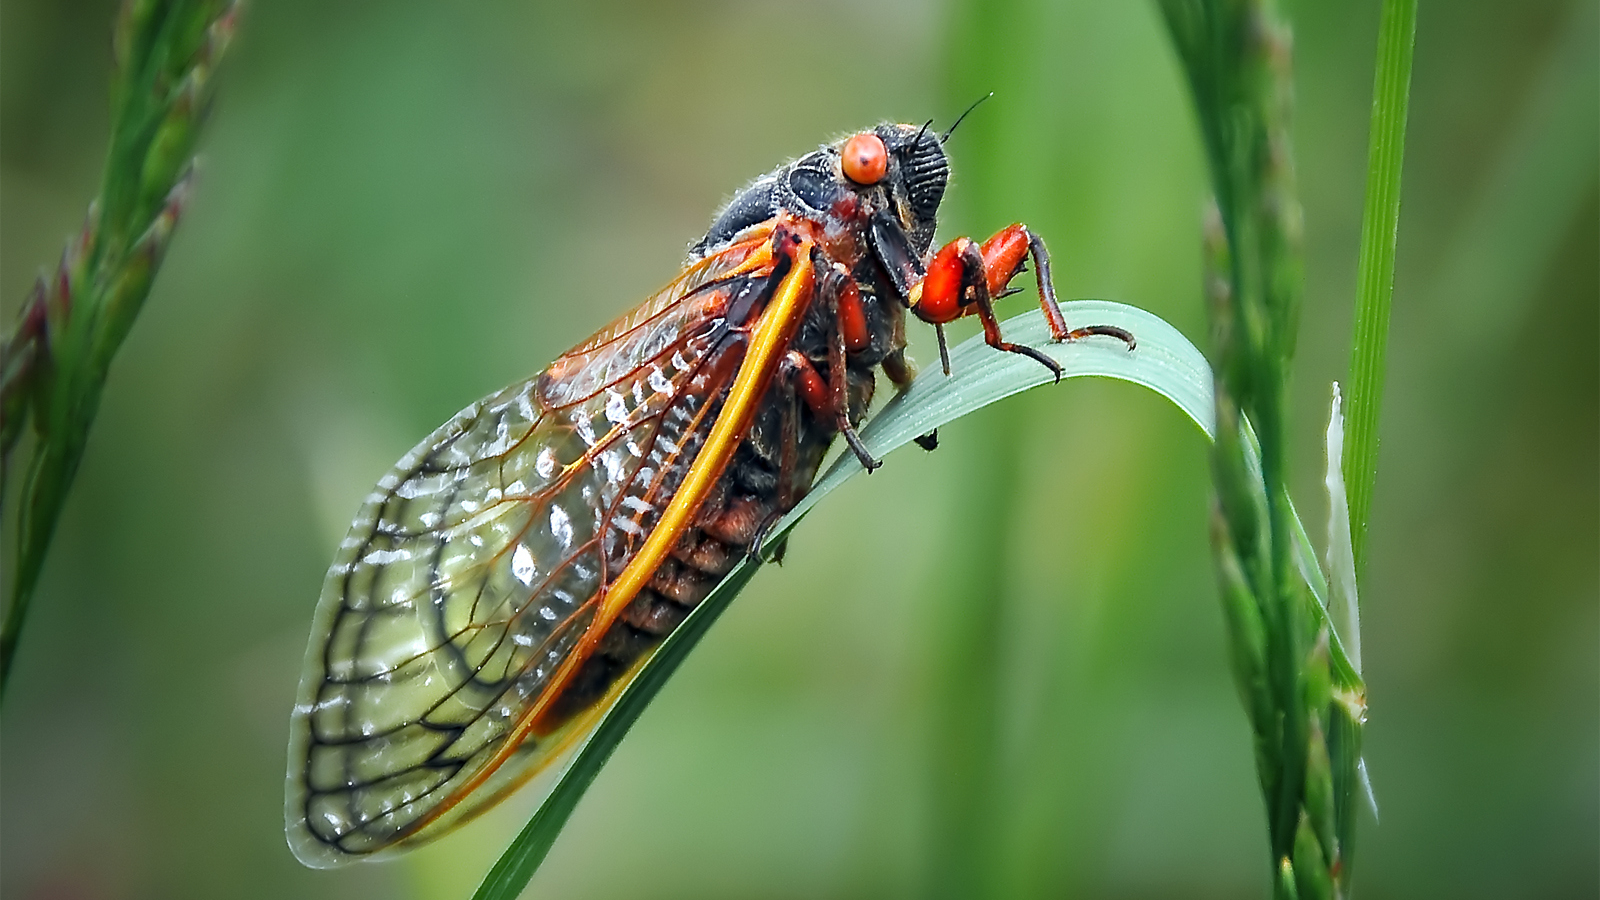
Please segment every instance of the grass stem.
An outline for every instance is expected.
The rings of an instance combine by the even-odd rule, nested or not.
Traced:
[[[1357,292],[1348,389],[1343,467],[1350,510],[1351,535],[1357,572],[1362,571],[1378,453],[1378,425],[1384,381],[1384,366],[1397,244],[1403,157],[1418,0],[1385,0],[1381,15],[1373,93],[1366,191],[1360,249]]]
[[[1348,798],[1357,768],[1364,688],[1328,624],[1300,562],[1299,524],[1287,491],[1288,371],[1294,352],[1302,274],[1300,255],[1301,222],[1290,137],[1292,41],[1273,0],[1161,0],[1160,5],[1194,98],[1215,200],[1206,220],[1204,292],[1213,331],[1216,433],[1212,462],[1215,491],[1213,545],[1235,679],[1252,727],[1259,782],[1267,812],[1270,868],[1276,897],[1342,897],[1348,893],[1353,830]]]
[[[82,457],[112,361],[144,303],[186,201],[192,179],[194,145],[211,93],[214,70],[233,33],[238,5],[230,0],[125,0],[113,31],[112,126],[101,190],[81,234],[71,241],[53,275],[39,278],[0,349],[0,491],[11,483],[13,450],[28,448],[15,514],[17,546],[8,606],[0,632],[0,698],[9,684],[11,669],[51,540]]]

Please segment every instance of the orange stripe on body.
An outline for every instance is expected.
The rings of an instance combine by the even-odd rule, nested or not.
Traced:
[[[714,483],[721,476],[750,423],[758,403],[798,325],[811,292],[813,274],[809,258],[811,246],[807,240],[796,251],[796,266],[784,279],[762,318],[734,383],[711,432],[686,477],[637,555],[606,591],[602,605],[574,654],[591,650],[612,621],[632,601],[679,538]]]
[[[638,595],[691,521],[714,484],[720,478],[749,425],[760,400],[801,321],[812,294],[814,275],[810,257],[813,242],[804,238],[795,252],[795,266],[784,278],[764,312],[734,382],[707,439],[684,480],[639,551],[602,595],[601,605],[581,639],[563,661],[533,705],[524,713],[495,755],[438,806],[407,829],[408,834],[417,833],[442,816],[489,779],[514,754],[590,655],[616,617]]]

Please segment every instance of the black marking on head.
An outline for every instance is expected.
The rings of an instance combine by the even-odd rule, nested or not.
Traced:
[[[820,159],[816,153],[804,159],[792,168],[788,177],[788,187],[794,198],[816,215],[824,215],[845,190],[834,173],[823,167],[825,157]]]
[[[738,234],[785,211],[813,221],[854,228],[859,220],[834,222],[839,215],[855,216],[855,209],[872,215],[887,214],[893,221],[897,234],[887,238],[880,222],[874,221],[872,239],[880,258],[904,295],[906,276],[912,272],[905,258],[916,261],[931,248],[938,212],[948,183],[949,166],[938,135],[931,130],[931,121],[920,127],[886,122],[873,130],[890,154],[887,176],[871,185],[860,185],[849,180],[840,169],[840,144],[827,146],[774,170],[739,192],[717,217],[704,237],[690,247],[692,256],[702,257],[730,243]],[[848,202],[853,195],[863,201],[860,206]]]
[[[919,252],[925,252],[931,244],[937,213],[949,179],[949,164],[938,138],[926,126],[914,131],[907,125],[882,125],[876,131],[885,142],[895,161],[894,169],[895,191],[904,207],[901,212],[904,228]]]
[[[919,219],[936,217],[948,180],[948,162],[941,148],[930,135],[925,134],[922,139],[905,153],[903,163],[908,194],[912,209]]]

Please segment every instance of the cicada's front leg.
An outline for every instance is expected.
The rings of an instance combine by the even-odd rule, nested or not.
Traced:
[[[773,526],[798,503],[810,485],[797,481],[801,405],[805,407],[816,421],[842,435],[869,473],[883,464],[869,454],[850,417],[846,355],[866,349],[871,341],[859,290],[844,268],[818,266],[813,302],[823,304],[829,323],[826,377],[804,353],[792,348],[785,352],[775,374],[775,388],[779,406],[778,494],[776,507],[756,531],[756,535],[749,543],[749,554],[756,559]],[[786,540],[775,548],[771,557],[780,563],[786,547]]]
[[[866,349],[870,341],[860,292],[853,279],[841,268],[818,270],[817,301],[823,303],[832,324],[828,336],[828,376],[825,380],[809,359],[793,349],[786,355],[779,376],[792,381],[798,394],[819,421],[831,424],[845,439],[847,444],[869,473],[883,464],[869,453],[850,417],[849,390],[846,355]]]
[[[1122,339],[1131,351],[1137,345],[1133,334],[1117,326],[1095,325],[1069,330],[1056,299],[1047,250],[1039,236],[1020,223],[1007,227],[980,245],[965,237],[950,242],[935,254],[922,280],[912,288],[908,299],[911,310],[922,320],[939,326],[971,314],[980,317],[987,345],[997,349],[1029,356],[1049,368],[1059,381],[1062,368],[1050,357],[1034,348],[1002,340],[992,301],[1006,293],[1010,280],[1023,271],[1026,258],[1031,254],[1036,268],[1040,303],[1055,342],[1073,341],[1095,334]]]

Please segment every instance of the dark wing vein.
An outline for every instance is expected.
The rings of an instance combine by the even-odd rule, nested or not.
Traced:
[[[319,604],[293,723],[285,804],[290,843],[303,862],[322,867],[440,832],[550,761],[560,734],[525,742],[512,762],[469,798],[454,797],[454,789],[493,756],[591,620],[605,585],[634,553],[703,437],[711,412],[731,376],[716,323],[731,283],[717,274],[744,261],[752,248],[745,247],[716,264],[698,267],[657,296],[653,313],[613,327],[575,371],[558,362],[542,376],[508,388],[469,407],[402,459],[369,496],[330,569]]]

